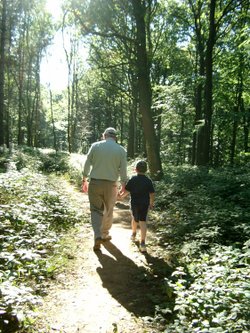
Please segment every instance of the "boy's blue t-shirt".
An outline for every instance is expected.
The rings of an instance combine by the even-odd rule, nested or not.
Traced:
[[[150,202],[150,198],[149,193],[153,193],[155,192],[152,180],[145,175],[143,174],[138,174],[136,175],[131,177],[127,183],[125,187],[126,190],[130,192],[131,198],[131,205],[135,205],[142,204],[149,205]]]

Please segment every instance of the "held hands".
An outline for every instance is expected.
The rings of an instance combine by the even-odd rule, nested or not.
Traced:
[[[124,197],[123,196],[120,192],[120,190],[117,195],[117,200],[122,200]]]
[[[117,200],[122,200],[124,198],[123,194],[125,194],[121,192],[121,190],[119,190],[119,192],[117,194]]]
[[[127,195],[127,191],[125,189],[125,184],[122,184],[121,188],[118,193],[117,195],[117,199],[120,200],[121,200]]]

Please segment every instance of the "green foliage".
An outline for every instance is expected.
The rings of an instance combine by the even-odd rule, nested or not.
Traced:
[[[41,159],[42,163],[40,170],[44,172],[50,173],[54,172],[59,173],[66,173],[68,170],[69,164],[68,166],[69,158],[69,154],[65,152],[56,152],[52,150],[50,151],[43,150],[41,155]]]
[[[70,180],[80,188],[82,184],[82,173],[84,164],[85,156],[78,154],[71,154],[70,157],[69,162],[68,175]]]
[[[2,151],[0,158],[0,171],[4,172],[12,170],[20,170],[26,168],[34,171],[39,169],[41,166],[40,156],[41,154],[39,150],[25,146],[22,146],[17,149],[7,150],[3,153]]]
[[[171,298],[172,304],[157,310],[165,318],[167,313],[168,323],[165,333],[188,332],[248,332],[250,328],[249,308],[250,304],[250,287],[247,281],[250,273],[249,263],[250,213],[249,203],[250,199],[250,173],[248,168],[223,169],[211,170],[192,167],[166,168],[165,182],[156,183],[156,190],[157,196],[156,209],[160,209],[160,215],[156,210],[151,217],[156,221],[155,228],[159,243],[165,249],[172,260],[174,271],[173,275],[165,277],[163,289],[166,295],[166,305]],[[173,314],[169,320],[169,313]]]
[[[49,149],[36,149],[24,146],[18,148],[14,150],[11,153],[8,151],[4,153],[2,152],[0,156],[0,172],[12,171],[21,170],[25,169],[33,171],[41,171],[47,173],[51,173],[62,174],[66,176],[73,182],[79,186],[81,185],[82,177],[82,172],[84,160],[84,156],[80,154],[70,154],[66,152],[57,152],[53,150]]]
[[[158,226],[159,230],[163,230],[162,235],[163,242],[174,242],[178,241],[183,242],[184,237],[188,237],[191,233],[193,237],[197,237],[203,245],[209,244],[212,239],[223,244],[238,243],[242,245],[250,235],[249,223],[250,211],[248,203],[250,199],[250,193],[249,188],[250,178],[248,170],[243,168],[233,169],[213,170],[201,169],[194,167],[181,167],[173,169],[169,168],[166,172],[165,182],[157,184],[157,191],[161,191],[156,208],[167,210],[161,216]],[[166,220],[171,225],[169,234],[164,231],[166,224]]]
[[[6,161],[6,157],[1,154],[0,157],[0,173],[7,171],[6,170],[6,166],[5,165]]]
[[[0,235],[1,239],[0,248],[0,291],[1,295],[0,314],[0,321],[1,325],[5,325],[3,329],[10,329],[12,322],[18,322],[27,325],[32,317],[32,310],[40,301],[40,297],[44,294],[46,285],[45,284],[46,279],[52,277],[58,268],[58,264],[53,263],[53,256],[58,250],[58,243],[63,235],[64,231],[75,225],[80,219],[80,213],[69,204],[69,199],[61,190],[59,180],[52,177],[46,177],[38,173],[33,173],[27,169],[20,172],[14,171],[0,175]]]
[[[234,248],[215,245],[210,253],[202,254],[199,259],[190,260],[185,268],[192,278],[186,278],[187,274],[183,273],[184,269],[180,268],[173,273],[171,279],[166,279],[166,284],[172,286],[176,297],[173,313],[175,317],[174,323],[170,325],[165,332],[248,332],[250,325],[249,319],[250,293],[250,288],[247,282],[250,273],[250,269],[246,261],[246,257],[249,256],[249,248],[245,247],[243,252]]]
[[[162,247],[162,256],[167,256],[172,269],[159,272],[162,283],[163,299],[152,299],[156,305],[156,314],[154,320],[159,326],[166,322],[165,333],[222,332],[248,333],[250,326],[249,310],[250,302],[250,290],[248,281],[250,272],[250,229],[249,225],[250,211],[250,173],[247,167],[242,168],[210,169],[185,166],[183,167],[166,167],[164,181],[155,182],[156,192],[156,210],[150,213],[158,242]],[[46,164],[45,170],[59,173],[66,172],[66,176],[77,185],[81,184],[81,172],[84,160],[82,155],[74,154],[56,154],[52,152],[22,150],[14,154],[2,156],[6,163],[19,163],[23,167],[19,172],[13,167],[6,173],[0,174],[0,252],[0,281],[1,285],[0,324],[6,322],[14,328],[20,326],[21,321],[24,327],[32,326],[33,310],[40,301],[40,297],[46,293],[46,279],[53,277],[60,266],[64,265],[66,259],[71,253],[71,245],[60,245],[65,231],[76,225],[80,219],[79,212],[73,209],[66,194],[62,192],[60,178],[31,172],[32,166],[36,171]],[[134,163],[129,165],[129,174],[133,171]],[[157,271],[156,263],[152,268]]]
[[[184,269],[180,268],[173,273],[171,279],[166,279],[166,284],[172,286],[176,296],[175,301],[175,305],[173,310],[174,322],[170,324],[166,332],[248,332],[250,328],[249,314],[250,298],[250,287],[247,281],[250,273],[250,268],[246,261],[246,257],[249,256],[249,248],[244,248],[243,252],[232,247],[228,247],[215,245],[209,253],[201,254],[200,258],[190,260],[185,268],[189,273],[192,278],[187,278],[187,274],[183,274]]]
[[[38,170],[41,164],[41,162],[39,158],[40,154],[38,150],[27,147],[22,147],[22,148],[14,152],[11,156],[11,160],[16,166],[17,170],[20,170],[26,168],[32,170]]]

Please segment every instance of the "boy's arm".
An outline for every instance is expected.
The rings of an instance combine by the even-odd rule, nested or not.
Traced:
[[[151,193],[149,194],[150,198],[150,206],[149,204],[150,209],[153,209],[154,205],[155,197],[155,193]]]

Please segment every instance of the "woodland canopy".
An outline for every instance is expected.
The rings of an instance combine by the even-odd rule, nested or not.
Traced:
[[[130,168],[137,157],[147,159],[151,178],[155,181],[157,195],[155,208],[153,212],[155,243],[162,248],[158,257],[172,257],[172,272],[157,271],[162,289],[161,298],[149,294],[155,305],[154,324],[164,325],[164,332],[245,333],[250,331],[249,310],[250,189],[249,161],[250,151],[249,131],[250,127],[250,26],[249,0],[61,0],[61,16],[56,20],[47,9],[45,0],[0,0],[0,249],[0,331],[13,332],[33,332],[33,311],[46,291],[48,280],[54,277],[62,261],[66,261],[60,242],[66,233],[80,223],[89,222],[89,217],[76,210],[72,200],[65,195],[62,176],[80,188],[81,180],[81,166],[79,162],[92,143],[98,140],[106,127],[115,127],[119,133],[118,141],[127,149]],[[56,91],[41,82],[41,64],[54,37],[57,33],[61,35],[68,81],[64,90]],[[87,61],[82,55],[82,47],[88,50]]]
[[[119,130],[119,142],[126,146],[129,158],[147,156],[151,175],[155,180],[163,177],[163,164],[167,162],[176,165],[188,164],[202,166],[220,166],[242,164],[249,158],[249,128],[250,124],[249,89],[249,0],[187,0],[179,1],[133,0],[129,1],[93,0],[89,1],[69,0],[62,1],[61,17],[56,21],[46,9],[46,0],[0,1],[1,28],[0,47],[0,145],[26,145],[32,147],[44,147],[73,152],[85,153],[91,143],[99,138],[105,127],[112,126]],[[48,86],[41,86],[40,74],[41,62],[49,45],[53,42],[53,36],[58,31],[62,34],[68,78],[68,85],[64,91],[55,92]],[[84,44],[89,52],[87,62],[82,58],[80,51]]]

